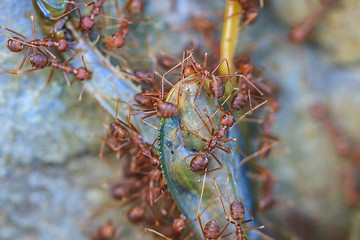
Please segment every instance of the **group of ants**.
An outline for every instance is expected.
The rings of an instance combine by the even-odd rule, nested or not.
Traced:
[[[271,131],[280,107],[276,97],[276,91],[274,85],[270,80],[262,78],[259,70],[252,65],[249,55],[241,57],[236,63],[236,74],[220,75],[216,75],[218,68],[223,64],[228,64],[226,59],[220,62],[211,72],[207,70],[207,54],[205,57],[203,66],[196,62],[190,51],[185,58],[162,76],[160,90],[155,77],[151,73],[135,76],[139,82],[148,82],[141,85],[145,91],[134,95],[135,103],[130,105],[140,108],[127,115],[127,122],[122,121],[116,115],[116,122],[112,122],[108,127],[109,133],[102,138],[103,143],[119,156],[128,155],[122,169],[131,169],[124,172],[124,179],[112,185],[110,194],[115,201],[121,200],[133,205],[127,213],[128,220],[136,224],[141,222],[154,227],[145,229],[159,235],[166,239],[177,239],[181,237],[187,223],[186,217],[177,210],[176,205],[169,192],[160,167],[160,160],[153,151],[154,143],[150,145],[144,141],[141,135],[131,122],[131,115],[147,114],[141,120],[152,127],[145,119],[154,115],[164,118],[172,118],[179,113],[177,105],[165,101],[167,93],[164,86],[165,79],[165,75],[181,66],[181,80],[195,75],[199,76],[182,82],[184,84],[197,81],[200,83],[193,102],[194,109],[204,125],[212,135],[210,140],[203,139],[196,132],[191,133],[206,142],[206,146],[201,153],[192,154],[189,169],[196,173],[205,174],[223,167],[221,163],[212,152],[215,148],[231,153],[228,149],[223,148],[221,142],[229,130],[240,121],[252,120],[247,118],[254,110],[267,103],[270,109],[261,122],[263,138],[258,150],[252,155],[245,157],[244,162],[257,157],[264,159],[269,156],[271,148],[278,144],[278,139],[272,135]],[[33,38],[30,39],[6,27],[0,27],[18,36],[12,37],[4,36],[8,38],[7,47],[11,52],[20,52],[27,46],[25,56],[17,70],[7,69],[9,73],[16,74],[33,71],[47,67],[53,67],[46,85],[49,84],[55,68],[63,70],[67,84],[71,85],[66,73],[74,75],[77,80],[91,80],[91,72],[87,68],[83,58],[83,66],[74,69],[69,63],[76,55],[71,48],[71,43],[65,37],[54,41],[51,35],[42,39],[36,39],[34,21],[31,15]],[[245,228],[241,226],[253,220],[252,214],[242,202],[235,200],[230,203],[230,197],[228,192],[229,217],[227,214],[220,191],[219,196],[228,224],[221,230],[217,220],[213,219],[202,226],[199,211],[198,219],[204,239],[216,239],[228,236],[235,233],[237,240],[247,240],[243,231],[256,229],[261,227]],[[95,17],[99,15],[103,16],[103,6],[104,0],[99,0],[86,4],[69,1],[66,12],[62,15],[53,19],[65,18],[76,9],[80,15],[80,21],[78,27],[81,31],[90,31],[95,25]],[[206,81],[210,81],[209,89],[213,96],[220,101],[225,99],[214,114],[205,121],[195,106],[195,102]],[[263,210],[271,208],[276,202],[271,193],[276,180],[266,168],[256,165],[260,172],[256,176],[262,180],[258,209]],[[128,26],[133,21],[125,19],[120,26],[120,30],[104,41],[105,48],[119,48],[125,44],[125,39],[129,32]],[[99,228],[90,238],[94,239],[114,239],[119,233],[117,227],[110,221]],[[128,0],[121,11],[128,11],[130,17],[142,13],[145,4],[143,0]],[[59,52],[72,51],[74,56],[61,63],[48,48],[55,47]],[[243,9],[248,17],[253,19],[256,14],[255,8],[243,0],[238,2],[244,5]],[[212,117],[221,110],[220,128],[210,130],[207,121],[213,126]],[[236,88],[225,98],[225,82],[236,78]],[[78,5],[92,6],[90,14],[82,17]],[[214,169],[208,170],[208,166],[211,159],[215,159],[220,166]],[[237,121],[231,112],[245,111]],[[230,224],[234,225],[236,230],[226,234],[224,232]],[[21,70],[28,59],[32,68],[27,70]],[[244,221],[245,209],[249,212],[251,219]],[[225,110],[224,106],[230,99],[229,110]],[[184,239],[190,239],[194,234],[190,232]],[[260,99],[261,103],[251,106]],[[34,53],[29,57],[31,49]]]

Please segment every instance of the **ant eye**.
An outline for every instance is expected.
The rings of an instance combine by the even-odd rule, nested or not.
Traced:
[[[157,164],[157,162],[153,162],[153,165],[156,166]]]
[[[116,35],[114,34],[113,33],[112,38],[116,38]]]

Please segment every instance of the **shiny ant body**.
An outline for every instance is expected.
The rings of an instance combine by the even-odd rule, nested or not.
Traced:
[[[95,25],[95,17],[101,14],[103,14],[103,6],[102,6],[105,0],[97,0],[94,2],[92,2],[88,4],[79,3],[72,1],[61,1],[67,3],[79,5],[88,7],[89,6],[93,5],[90,15],[86,15],[82,16],[78,7],[76,7],[65,13],[57,17],[51,18],[49,19],[54,20],[56,20],[62,18],[66,16],[75,10],[79,12],[80,17],[79,28],[80,30],[85,31],[92,29]]]
[[[53,58],[56,59],[56,58],[46,47],[56,47],[58,51],[63,52],[69,49],[69,45],[68,41],[64,38],[60,38],[57,42],[50,39],[52,37],[45,37],[42,39],[37,39],[35,36],[35,31],[34,18],[31,14],[32,27],[32,32],[34,38],[30,39],[25,36],[6,27],[0,26],[0,28],[15,34],[20,37],[10,37],[0,34],[8,39],[7,43],[7,47],[10,51],[15,52],[19,52],[23,50],[27,45],[28,48],[21,64],[18,71],[22,68],[28,56],[31,49],[33,49],[35,55],[35,49],[39,50],[45,57],[45,55],[38,47],[42,46],[45,51]]]
[[[244,229],[242,228],[242,224],[245,224],[254,220],[253,216],[248,208],[241,202],[235,199],[235,200],[230,203],[229,182],[230,174],[229,172],[227,179],[227,193],[228,203],[229,209],[228,209],[230,217],[227,214],[223,200],[219,189],[216,183],[215,177],[214,179],[213,177],[214,184],[218,193],[225,216],[228,221],[227,225],[224,228],[218,236],[219,237],[225,237],[229,236],[234,233],[235,233],[236,237],[237,240],[247,240],[247,239],[244,234],[244,231],[248,231],[258,229],[264,228],[264,226],[252,227],[251,227]],[[227,228],[230,224],[234,224],[235,228],[235,230],[222,236],[222,235]],[[245,207],[246,209],[250,215],[251,219],[241,221],[241,219],[243,219],[245,215]]]

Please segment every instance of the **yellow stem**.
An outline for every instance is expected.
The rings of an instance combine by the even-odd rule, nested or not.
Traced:
[[[230,72],[233,72],[234,67],[233,66],[233,60],[238,37],[239,25],[241,18],[241,13],[242,11],[241,6],[238,1],[232,0],[227,0],[226,8],[225,13],[223,30],[221,44],[221,48],[220,53],[221,59],[227,58],[230,68]],[[223,64],[219,69],[221,75],[229,74],[226,64]]]

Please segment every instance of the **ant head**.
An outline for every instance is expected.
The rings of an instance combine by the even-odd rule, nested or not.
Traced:
[[[94,16],[96,16],[100,14],[100,12],[101,14],[103,10],[101,9],[103,9],[101,5],[100,7],[93,7],[91,11],[91,14]]]
[[[144,6],[145,5],[143,0],[131,0],[129,5],[128,9],[131,15],[134,15],[139,14],[143,12]]]
[[[125,39],[122,33],[120,32],[116,32],[110,37],[106,40],[105,40],[103,44],[105,48],[109,49],[112,48],[118,48],[122,47],[125,43]]]
[[[234,200],[230,205],[230,213],[231,217],[235,220],[239,220],[243,218],[245,213],[245,209],[243,204],[237,200]]]
[[[107,222],[107,223],[102,226],[98,228],[97,232],[96,239],[113,239],[115,236],[117,229],[115,225],[110,221]]]
[[[68,42],[65,38],[61,38],[60,40],[59,38],[57,49],[61,52],[66,51],[68,48]]]
[[[252,72],[253,70],[253,66],[249,63],[243,63],[245,64],[241,64],[238,68],[239,72],[245,75],[246,75]]]
[[[185,66],[183,74],[184,74],[184,78],[185,78],[191,75],[196,73],[195,69],[192,67],[194,66],[188,65],[186,66]]]
[[[75,75],[76,79],[83,80],[85,80],[90,79],[91,73],[92,72],[88,71],[85,67],[79,67],[77,70],[76,74]]]
[[[95,23],[95,22],[90,16],[86,15],[81,18],[80,25],[80,29],[83,30],[89,30],[94,27]]]
[[[156,157],[152,157],[152,164],[155,168],[156,167],[160,165],[160,160]]]
[[[202,68],[202,67],[199,63],[195,62],[194,65],[197,70],[201,70]]]
[[[221,117],[221,125],[224,126],[228,127],[232,127],[235,121],[235,119],[231,113],[229,112],[223,111]]]
[[[205,170],[208,165],[209,161],[209,160],[206,154],[200,154],[202,155],[198,155],[193,158],[190,163],[190,170],[194,172],[199,172]]]

